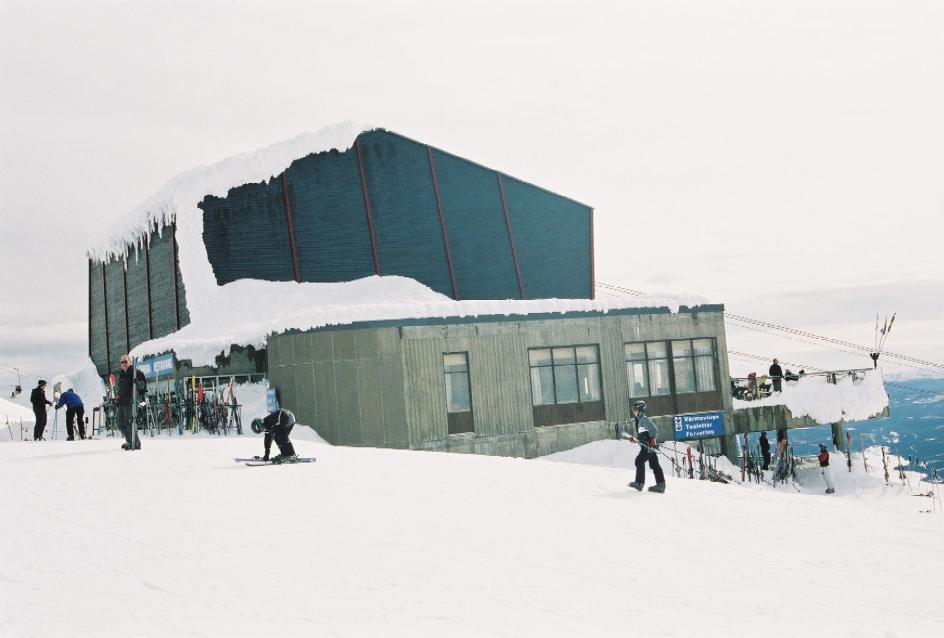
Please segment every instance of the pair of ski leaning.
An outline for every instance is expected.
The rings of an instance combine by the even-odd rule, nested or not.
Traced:
[[[624,431],[621,436],[640,445],[640,450],[635,460],[636,475],[634,480],[627,485],[641,492],[645,484],[645,467],[647,462],[653,473],[656,483],[648,491],[662,494],[665,490],[665,479],[663,471],[659,463],[657,452],[658,447],[657,436],[658,431],[651,419],[646,414],[646,402],[637,399],[632,406],[632,414],[635,424],[636,436]]]

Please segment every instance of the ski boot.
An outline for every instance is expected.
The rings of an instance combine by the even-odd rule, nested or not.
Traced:
[[[637,490],[638,491],[642,491],[644,485],[642,483],[638,483],[634,481],[627,484],[628,486]]]
[[[826,495],[827,494],[831,494],[835,492],[835,489],[831,488],[829,488],[825,490]]]
[[[131,449],[131,446],[126,442],[121,445],[121,449],[126,451]]]
[[[648,488],[648,492],[664,493],[665,489],[665,483],[658,483]]]
[[[281,464],[298,463],[298,455],[285,455],[279,454],[271,459],[271,464]]]

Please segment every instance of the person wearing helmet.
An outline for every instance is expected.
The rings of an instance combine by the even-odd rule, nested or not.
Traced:
[[[632,414],[634,419],[637,437],[629,436],[629,440],[640,444],[640,451],[635,460],[636,475],[635,480],[627,485],[641,492],[645,482],[645,466],[647,461],[657,483],[649,488],[649,492],[663,493],[665,489],[665,481],[664,474],[659,462],[656,450],[658,445],[657,438],[658,431],[654,423],[646,414],[646,402],[637,399],[632,406]]]
[[[824,444],[819,444],[819,453],[817,459],[820,465],[822,474],[827,487],[825,491],[826,494],[833,494],[835,491],[830,475],[829,462],[829,452]]]
[[[258,434],[264,432],[264,455],[261,459],[277,464],[298,462],[298,458],[289,437],[296,420],[292,412],[283,408],[273,412],[263,419],[255,418],[251,423],[251,429]],[[270,451],[273,438],[278,446],[280,454],[270,459]]]

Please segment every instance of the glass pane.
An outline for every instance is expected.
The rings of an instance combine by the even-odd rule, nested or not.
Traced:
[[[713,355],[713,341],[710,339],[697,339],[693,341],[694,345],[694,351],[696,355]]]
[[[649,359],[660,358],[667,358],[667,347],[665,342],[653,342],[646,344],[647,351]]]
[[[529,365],[533,367],[536,366],[551,365],[551,356],[550,349],[533,349],[529,351]]]
[[[699,392],[713,391],[717,389],[715,381],[714,368],[714,357],[700,356],[695,358],[695,367],[697,387]]]
[[[644,362],[627,362],[626,366],[630,392],[630,396],[634,398],[649,396],[648,382],[646,372],[646,366]]]
[[[579,395],[580,402],[596,401],[600,401],[602,397],[599,366],[598,364],[585,364],[577,366]]]
[[[677,340],[672,342],[672,346],[673,356],[677,357],[692,354],[692,349],[690,340]]]
[[[673,358],[675,373],[676,394],[691,393],[695,391],[694,368],[693,359],[688,357],[681,358]]]
[[[624,345],[624,349],[625,359],[628,361],[641,361],[646,359],[645,350],[645,343],[629,343]]]
[[[578,363],[599,363],[598,350],[597,345],[592,345],[590,346],[581,346],[576,348],[576,357]]]
[[[656,396],[669,395],[671,392],[669,381],[669,372],[668,359],[649,361],[649,373],[651,388],[651,396]]]
[[[447,411],[451,413],[460,412],[467,412],[471,410],[471,403],[469,389],[469,377],[467,373],[450,373],[446,375],[446,387]]]
[[[444,355],[444,368],[446,372],[468,372],[467,357],[466,353],[453,353]]]
[[[554,403],[554,395],[553,374],[552,367],[545,367],[531,368],[532,405],[545,405]]]
[[[560,366],[556,365],[553,367],[554,373],[554,379],[556,387],[556,395],[557,403],[561,404],[566,403],[574,403],[578,401],[578,392],[576,366],[572,365]]]
[[[575,360],[574,348],[570,347],[565,348],[553,348],[553,359],[554,365],[573,364]]]

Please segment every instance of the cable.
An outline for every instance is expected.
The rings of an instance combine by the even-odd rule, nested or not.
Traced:
[[[748,329],[753,329],[763,332],[760,328],[752,328],[745,324],[769,328],[814,340],[818,342],[825,342],[867,353],[875,352],[873,348],[847,341],[824,336],[732,313],[725,311],[725,319],[741,322],[736,326]],[[892,352],[885,352],[881,354],[894,359],[900,359],[917,365],[910,365],[896,361],[890,362],[896,365],[918,369],[925,369],[929,367],[937,369],[944,369],[944,364],[925,360]],[[596,285],[607,291],[614,291],[635,296],[647,296],[644,292],[603,282],[597,282]]]

